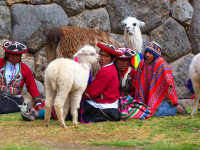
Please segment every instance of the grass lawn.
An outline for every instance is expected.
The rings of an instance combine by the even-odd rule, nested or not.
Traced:
[[[44,120],[40,119],[32,122],[27,122],[22,120],[20,113],[9,114],[5,115],[0,115],[0,149],[5,150],[12,150],[19,149],[30,150],[37,149],[41,150],[52,149],[105,149],[103,150],[112,149],[135,149],[137,150],[144,149],[181,150],[196,150],[200,149],[200,112],[197,112],[197,115],[195,117],[187,116],[181,116],[158,118],[150,118],[146,120],[132,120],[116,122],[108,122],[84,124],[79,124],[78,128],[74,127],[71,121],[66,121],[67,129],[60,128],[57,120],[51,120],[49,128],[44,127]],[[191,113],[192,109],[187,107],[188,112]]]

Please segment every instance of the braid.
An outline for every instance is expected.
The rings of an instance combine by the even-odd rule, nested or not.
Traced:
[[[115,60],[114,64],[117,70],[120,83],[120,89],[119,87],[120,92],[120,98],[122,96],[122,83],[121,78],[120,71],[116,63],[116,62]],[[120,99],[119,97],[119,102],[120,114],[122,111],[121,98]]]
[[[122,94],[122,83],[121,78],[120,71],[116,63],[116,62],[115,60],[114,64],[117,70],[120,83],[120,89],[119,87],[120,93],[120,97]]]

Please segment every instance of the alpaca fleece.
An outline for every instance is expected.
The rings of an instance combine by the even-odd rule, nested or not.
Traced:
[[[191,115],[192,116],[194,116],[196,113],[197,108],[198,108],[200,96],[200,62],[199,64],[200,60],[200,53],[196,55],[195,56],[192,61],[189,67],[189,76],[191,79],[194,91],[195,96],[195,100],[193,108]]]
[[[78,123],[78,110],[80,106],[80,102],[82,97],[82,95],[87,85],[89,74],[90,66],[95,63],[97,62],[97,56],[95,48],[91,46],[86,46],[82,48],[74,55],[74,57],[78,57],[79,61],[79,63],[76,62],[72,60],[64,58],[60,58],[56,59],[49,64],[46,69],[44,79],[45,91],[46,95],[45,112],[45,126],[49,126],[49,123],[51,115],[51,111],[53,104],[57,115],[58,121],[59,121],[61,126],[64,128],[66,127],[65,122],[64,122],[68,112],[68,111],[71,106],[71,112],[73,120],[73,123],[76,127]]]

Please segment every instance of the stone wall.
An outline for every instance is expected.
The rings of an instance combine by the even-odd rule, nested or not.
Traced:
[[[41,92],[42,94],[43,90],[42,86],[44,71],[46,67],[45,51],[44,47],[47,33],[52,27],[72,26],[76,26],[99,29],[109,33],[112,36],[119,42],[123,43],[123,34],[124,28],[121,22],[124,19],[129,16],[134,16],[138,19],[146,23],[146,24],[141,30],[143,34],[144,43],[144,47],[149,41],[156,40],[160,41],[163,47],[162,55],[166,61],[172,65],[176,88],[179,98],[186,98],[191,97],[185,85],[186,85],[188,77],[188,71],[189,65],[194,55],[200,52],[200,5],[199,0],[144,0],[140,1],[126,0],[0,0],[0,56],[4,57],[4,51],[1,46],[4,41],[9,40],[19,41],[28,46],[29,50],[26,54],[23,54],[22,61],[28,64],[36,79]]]

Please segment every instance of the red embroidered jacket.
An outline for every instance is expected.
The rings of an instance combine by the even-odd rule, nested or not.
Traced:
[[[5,76],[5,66],[7,61],[3,58],[0,58],[0,92],[7,92],[14,95],[19,95],[21,94],[24,83],[26,84],[26,87],[28,91],[32,97],[33,100],[36,101],[39,99],[41,99],[40,96],[38,89],[33,76],[31,72],[31,71],[27,65],[22,62],[19,63],[20,68],[16,78],[15,78],[10,82],[8,86],[6,85]]]

